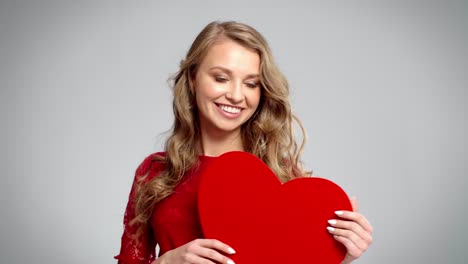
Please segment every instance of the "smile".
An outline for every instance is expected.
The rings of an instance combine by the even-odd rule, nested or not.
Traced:
[[[224,111],[228,113],[234,114],[241,113],[239,112],[243,109],[236,107],[235,107],[224,105],[219,104],[218,106]]]

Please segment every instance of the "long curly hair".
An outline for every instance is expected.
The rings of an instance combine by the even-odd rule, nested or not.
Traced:
[[[260,72],[261,94],[259,106],[253,115],[241,128],[241,135],[245,151],[253,154],[267,164],[282,182],[305,175],[300,162],[300,157],[306,140],[304,128],[301,123],[292,112],[289,100],[289,86],[286,79],[275,64],[273,58],[272,53],[265,39],[254,28],[242,23],[231,21],[227,22],[213,22],[207,25],[195,39],[186,56],[181,62],[179,71],[172,77],[173,83],[173,103],[174,121],[170,134],[165,143],[165,156],[155,156],[157,162],[165,163],[165,169],[156,177],[146,182],[143,174],[139,185],[137,183],[136,216],[130,224],[136,224],[140,230],[137,234],[141,234],[148,225],[154,205],[165,197],[169,196],[188,170],[197,164],[200,153],[201,140],[197,106],[192,82],[202,61],[211,47],[216,43],[228,39],[257,52],[260,58]],[[293,130],[293,120],[296,122],[302,133],[301,143],[298,147]]]

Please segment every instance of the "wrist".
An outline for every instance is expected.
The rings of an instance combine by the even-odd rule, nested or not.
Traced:
[[[355,259],[349,255],[346,255],[346,256],[340,264],[349,264]]]

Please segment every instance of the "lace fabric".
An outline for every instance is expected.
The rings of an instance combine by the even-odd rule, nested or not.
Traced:
[[[132,238],[136,236],[137,231],[137,227],[130,225],[130,221],[135,217],[135,204],[136,192],[135,188],[138,180],[143,176],[148,175],[145,181],[148,181],[157,176],[162,169],[162,165],[154,161],[155,156],[164,154],[161,153],[155,153],[145,158],[136,170],[133,184],[129,196],[129,198],[125,212],[124,219],[124,231],[121,240],[121,247],[120,254],[114,257],[114,258],[118,260],[118,264],[150,264],[156,257],[155,249],[156,243],[152,232],[147,232],[141,235],[137,241]]]
[[[203,234],[198,214],[197,204],[197,200],[199,179],[202,171],[214,157],[200,156],[198,165],[186,172],[183,179],[175,188],[173,193],[169,196],[158,202],[153,209],[152,215],[149,223],[150,227],[136,242],[133,238],[137,231],[136,227],[130,226],[129,223],[135,216],[134,200],[136,195],[135,184],[142,176],[147,175],[145,183],[156,177],[166,166],[154,160],[156,155],[164,156],[164,153],[158,152],[147,157],[136,170],[134,182],[130,194],[124,217],[124,232],[122,236],[120,255],[115,256],[119,264],[145,264],[150,263],[156,259],[155,247],[157,243],[160,249],[159,255],[183,245],[197,238],[203,238]]]

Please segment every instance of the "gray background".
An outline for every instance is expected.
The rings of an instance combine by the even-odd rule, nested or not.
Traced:
[[[123,213],[135,169],[146,155],[161,149],[163,134],[171,125],[171,95],[166,80],[174,72],[196,34],[211,20],[238,20],[254,26],[268,39],[281,69],[291,82],[293,107],[307,128],[309,140],[303,161],[318,175],[336,181],[351,195],[359,197],[361,210],[375,227],[375,242],[358,263],[464,263],[465,258],[468,218],[466,214],[467,127],[468,5],[466,1],[284,1],[280,2],[239,0],[223,3],[216,1],[174,1],[170,4],[158,1],[1,1],[0,8],[1,159],[1,188],[0,263],[114,263],[112,257],[119,252]]]

